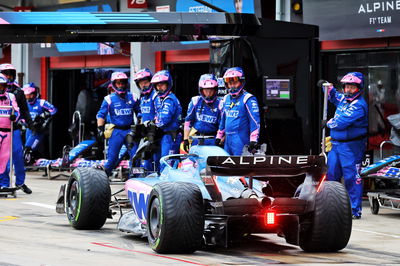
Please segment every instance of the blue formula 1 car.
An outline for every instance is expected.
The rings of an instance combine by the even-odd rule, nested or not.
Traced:
[[[237,239],[252,233],[275,233],[285,238],[288,243],[298,245],[304,250],[312,252],[319,251],[333,252],[345,248],[350,238],[352,226],[351,209],[347,192],[341,183],[325,181],[326,166],[323,156],[269,156],[263,155],[241,156],[229,156],[221,147],[194,145],[186,155],[170,155],[162,158],[160,163],[166,165],[161,174],[153,173],[144,178],[132,178],[125,182],[125,192],[133,209],[121,216],[118,226],[120,230],[147,237],[151,248],[158,253],[192,253],[203,245],[210,246],[218,245],[227,247]],[[77,168],[72,173],[67,184],[62,186],[57,203],[57,212],[66,214],[71,225],[77,229],[99,229],[112,214],[110,206],[111,194],[109,180],[102,169],[88,168]]]

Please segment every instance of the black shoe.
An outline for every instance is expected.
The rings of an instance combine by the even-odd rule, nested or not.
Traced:
[[[361,216],[353,215],[352,218],[353,220],[360,219],[361,219]]]
[[[18,186],[23,192],[27,194],[31,194],[32,192],[32,191],[29,187],[28,188],[26,184],[25,184]]]

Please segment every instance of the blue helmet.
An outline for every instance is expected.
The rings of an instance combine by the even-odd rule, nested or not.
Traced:
[[[215,94],[214,95],[207,97],[203,94],[203,89],[213,89],[217,92],[218,90],[218,82],[214,74],[202,74],[200,78],[198,84],[199,93],[200,95],[206,103],[213,103],[217,97],[217,93],[213,93]]]
[[[233,67],[228,69],[227,69],[223,77],[225,85],[225,86],[228,90],[229,94],[234,97],[238,96],[242,91],[244,87],[245,83],[245,78],[243,70],[241,67]],[[241,85],[239,87],[233,88],[229,88],[227,84],[231,81],[241,81]]]
[[[362,91],[364,88],[364,76],[362,73],[358,72],[350,72],[343,77],[340,82],[345,86],[346,84],[350,85],[354,85],[358,87],[358,91],[354,93],[345,92],[344,94],[347,101],[352,101],[360,95],[361,95]]]
[[[163,92],[157,90],[158,95],[162,98],[167,96],[171,90],[173,85],[173,82],[172,77],[169,71],[167,70],[161,70],[154,74],[154,75],[151,80],[151,83],[154,84],[155,88],[157,89],[156,85],[159,83],[167,83],[167,90]]]
[[[138,88],[141,92],[142,95],[144,95],[148,94],[152,91],[153,87],[152,83],[150,86],[142,88],[141,89],[139,85],[140,81],[147,79],[150,82],[153,76],[151,71],[147,68],[145,68],[137,71],[134,77],[134,80]]]

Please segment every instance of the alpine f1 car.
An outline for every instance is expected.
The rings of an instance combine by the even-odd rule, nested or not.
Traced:
[[[118,225],[118,229],[140,236],[147,236],[150,247],[158,253],[192,253],[203,245],[210,246],[219,245],[227,247],[236,239],[252,233],[275,233],[285,238],[288,243],[298,245],[304,250],[310,252],[334,252],[345,248],[350,238],[352,226],[351,209],[347,192],[342,184],[338,182],[325,181],[326,166],[323,156],[268,156],[264,155],[240,156],[229,156],[221,147],[194,145],[186,155],[171,155],[163,157],[160,162],[165,167],[159,175],[154,173],[144,178],[133,178],[125,181],[125,191],[133,208],[121,216]],[[67,184],[61,187],[57,205],[57,213],[66,213],[70,224],[77,229],[99,229],[112,214],[110,206],[111,192],[109,180],[103,170],[92,168],[77,168],[72,173]]]

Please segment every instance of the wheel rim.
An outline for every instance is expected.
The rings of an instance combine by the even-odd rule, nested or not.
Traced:
[[[78,184],[77,180],[74,180],[72,184],[71,183],[70,192],[68,198],[69,202],[69,206],[70,212],[73,217],[76,217],[77,211],[78,211],[79,197],[80,188],[79,190],[79,182]]]
[[[160,231],[160,203],[158,198],[156,198],[152,201],[150,209],[149,222],[149,226],[150,232],[153,237],[154,238],[158,238]]]

